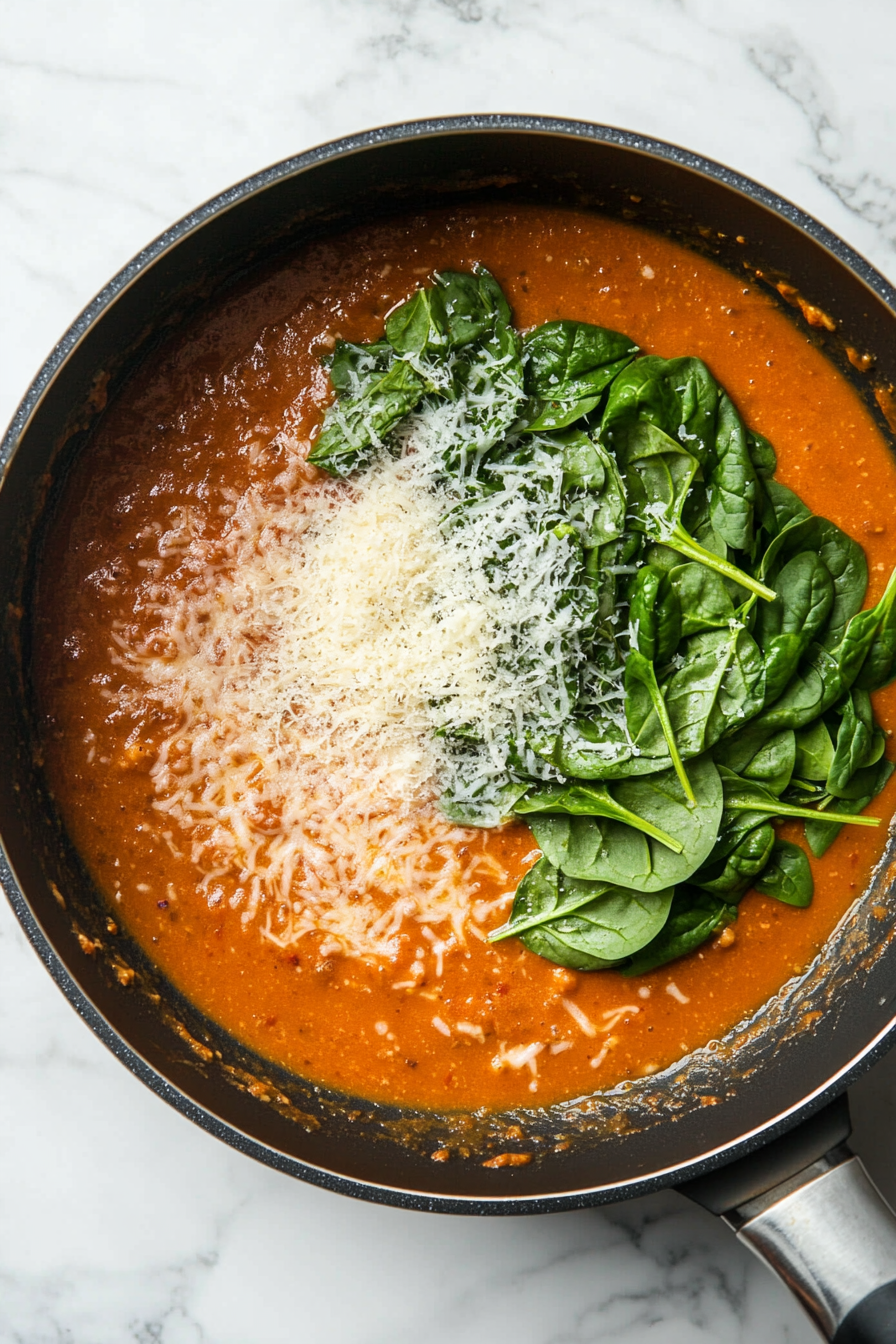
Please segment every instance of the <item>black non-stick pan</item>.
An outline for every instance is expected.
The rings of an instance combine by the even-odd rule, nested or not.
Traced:
[[[0,829],[5,857],[0,875],[18,917],[51,975],[79,1013],[124,1063],[181,1112],[231,1145],[289,1174],[339,1192],[416,1209],[485,1214],[553,1211],[616,1200],[674,1184],[726,1219],[791,1284],[824,1334],[841,1342],[896,1340],[896,1223],[845,1146],[850,1127],[844,1089],[896,1039],[896,909],[889,893],[893,843],[870,884],[808,972],[726,1037],[664,1072],[564,1106],[510,1115],[417,1114],[327,1092],[256,1057],[185,1002],[113,923],[61,824],[40,768],[30,686],[30,601],[36,562],[74,460],[87,453],[103,410],[146,355],[254,267],[305,240],[354,223],[427,205],[490,200],[567,203],[631,219],[676,238],[768,290],[851,379],[893,441],[885,415],[896,376],[896,292],[877,272],[822,226],[757,184],[678,148],[606,127],[536,118],[485,116],[422,122],[364,133],[282,162],[233,188],[174,226],[114,278],[60,341],[27,394],[3,442],[0,502]],[[483,1163],[501,1152],[526,1152],[528,1164],[486,1168]],[[864,374],[852,367],[847,347],[874,353],[876,363]],[[451,1160],[434,1162],[431,1153],[447,1147]],[[817,309],[834,321],[817,326]]]

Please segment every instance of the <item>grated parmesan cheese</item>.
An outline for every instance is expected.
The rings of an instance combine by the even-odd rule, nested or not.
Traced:
[[[146,700],[176,716],[178,725],[157,751],[151,772],[157,811],[181,829],[210,906],[225,900],[274,944],[285,949],[315,934],[320,953],[392,960],[409,934],[419,943],[421,930],[439,978],[446,953],[465,944],[465,934],[498,903],[474,904],[481,876],[504,877],[471,832],[449,823],[433,804],[441,791],[472,795],[505,776],[509,741],[522,734],[527,706],[543,724],[561,723],[570,712],[569,671],[576,661],[585,618],[574,602],[558,602],[575,551],[569,540],[548,527],[563,469],[546,453],[535,464],[550,486],[533,500],[532,465],[505,465],[490,487],[458,513],[443,470],[445,446],[458,432],[458,403],[442,403],[408,420],[396,457],[384,453],[350,481],[312,483],[298,458],[271,486],[251,488],[234,506],[222,539],[207,540],[190,508],[175,511],[148,576],[157,623],[148,636],[125,626],[116,632],[117,659],[139,674]],[[450,734],[471,727],[477,743],[459,751]]]

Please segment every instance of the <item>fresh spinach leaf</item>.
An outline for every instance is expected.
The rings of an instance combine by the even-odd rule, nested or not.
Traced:
[[[765,482],[766,492],[774,509],[776,521],[776,535],[782,532],[793,523],[812,516],[812,512],[803,502],[796,493],[776,480],[768,478]]]
[[[529,816],[528,823],[544,855],[568,876],[607,882],[644,892],[656,891],[685,880],[705,861],[715,841],[722,812],[722,791],[717,770],[707,755],[690,764],[689,777],[698,802],[690,804],[673,769],[656,774],[620,780],[614,787],[615,799],[635,814],[646,819],[682,844],[682,853],[676,854],[659,842],[617,821],[592,818],[537,814]]]
[[[626,976],[637,976],[684,956],[697,949],[737,917],[737,906],[709,893],[690,887],[676,889],[667,921],[655,938],[640,951],[636,953],[622,970]]]
[[[883,596],[875,606],[852,617],[845,631],[837,655],[846,685],[854,684],[862,690],[871,691],[886,685],[896,674],[896,570],[893,571]]]
[[[525,389],[532,401],[521,428],[525,433],[558,429],[572,424],[595,409],[604,390],[631,361],[638,350],[629,338],[617,332],[584,323],[560,320],[547,323],[529,333],[524,341]]]
[[[629,650],[625,665],[625,678],[627,715],[635,700],[635,693],[638,688],[643,688],[649,698],[653,712],[660,726],[673,767],[686,796],[691,803],[696,801],[692,787],[677,746],[674,732],[662,692],[657,680],[654,664],[644,657],[638,648],[634,647]]]
[[[625,664],[625,683],[627,694],[627,717],[631,725],[630,709],[636,685],[645,689],[660,726],[673,767],[690,802],[696,801],[676,743],[675,736],[657,678],[656,664],[667,663],[674,655],[681,638],[681,610],[678,595],[665,572],[648,563],[638,570],[629,591],[629,606],[631,646]]]
[[[567,498],[568,515],[575,525],[584,548],[601,548],[621,538],[625,530],[627,507],[627,494],[615,461],[599,443],[583,433],[572,431],[555,437],[562,453],[563,471],[563,490]]]
[[[799,729],[808,726],[833,706],[841,696],[844,689],[843,677],[836,659],[816,643],[810,649],[782,693],[772,705],[762,713],[761,722],[772,731],[787,728]]]
[[[747,436],[747,446],[756,476],[766,480],[773,477],[777,466],[777,457],[774,449],[769,440],[754,431],[748,431]]]
[[[669,571],[669,579],[678,596],[681,613],[681,634],[682,638],[716,629],[728,629],[735,618],[734,604],[721,576],[699,563],[678,564],[676,556],[676,566]]]
[[[692,637],[683,647],[683,664],[663,687],[663,694],[676,743],[684,761],[699,754],[754,715],[761,702],[757,692],[763,662],[757,646],[746,630],[736,625],[728,629],[711,631]],[[666,754],[665,738],[650,704],[642,705],[640,715],[633,697],[627,711],[630,735],[637,750],[647,757]]]
[[[797,668],[799,661],[812,642],[826,627],[835,602],[834,584],[829,571],[821,557],[812,551],[796,553],[775,576],[773,582],[777,594],[773,603],[765,604],[758,610],[753,633],[763,652],[763,701],[770,705],[781,695]]]
[[[422,399],[427,387],[423,377],[404,360],[397,360],[384,352],[384,343],[368,348],[340,343],[337,347],[331,370],[331,379],[334,372],[345,390],[327,410],[321,431],[309,455],[309,461],[334,476],[346,476],[367,461],[389,433]]]
[[[588,780],[613,780],[621,778],[637,767],[627,733],[614,717],[596,716],[592,717],[578,716],[557,733],[532,734],[530,739],[533,749],[544,759],[565,776]],[[662,769],[662,764],[644,761],[648,769]]]
[[[517,815],[526,816],[538,813],[545,813],[606,818],[623,823],[651,837],[675,853],[681,853],[683,847],[680,841],[642,817],[616,802],[606,786],[578,783],[548,785],[528,794],[516,802],[513,810]]]
[[[482,787],[462,793],[444,791],[438,801],[439,809],[447,819],[459,825],[480,828],[496,827],[510,820],[514,814],[515,806],[519,800],[531,787],[530,780],[520,781],[510,779],[493,787]]]
[[[671,890],[645,894],[632,892],[602,883],[578,882],[566,878],[542,858],[522,880],[517,890],[508,924],[491,935],[491,941],[517,935],[528,949],[557,964],[579,970],[603,969],[619,963],[654,938],[667,919],[673,895]]]
[[[454,374],[455,385],[464,399],[466,425],[469,435],[469,450],[458,454],[445,465],[466,472],[470,463],[477,464],[508,432],[517,419],[525,400],[520,338],[510,325],[498,319],[492,332],[479,343],[469,347],[459,359]]]
[[[449,348],[448,320],[442,287],[437,286],[417,290],[409,300],[390,313],[385,322],[385,332],[387,340],[397,354],[405,356],[420,356]]]
[[[796,757],[796,743],[794,730],[784,729],[772,736],[756,753],[742,771],[744,777],[761,783],[776,796],[780,796],[789,786],[793,774]]]
[[[795,733],[796,752],[793,773],[797,778],[810,781],[825,781],[832,765],[834,754],[834,748],[830,733],[823,719],[819,718],[811,724]]]
[[[828,821],[807,820],[804,829],[807,842],[813,854],[820,859],[842,830],[842,816],[859,814],[871,803],[873,799],[885,786],[894,771],[894,765],[885,757],[878,764],[875,770],[870,790],[866,795],[853,799],[832,799],[823,812]]]
[[[862,796],[868,792],[860,778],[866,768],[874,766],[883,754],[885,743],[884,735],[876,725],[868,692],[854,688],[842,704],[842,716],[832,760],[826,782],[826,791],[834,797],[846,798]]]
[[[743,423],[729,397],[723,391],[719,400],[716,429],[708,464],[710,512],[714,529],[728,545],[749,552],[753,539],[754,515],[759,495],[758,484]]]
[[[432,290],[417,291],[432,296],[429,303],[435,324],[446,345],[453,349],[460,349],[479,342],[493,332],[497,326],[510,326],[512,318],[511,310],[504,294],[494,277],[483,267],[475,267],[472,273],[447,271],[436,274],[435,294]],[[397,334],[405,323],[394,322],[400,308],[390,319],[392,328]],[[387,320],[387,335],[391,341],[390,322]],[[408,303],[414,303],[415,296]]]
[[[834,650],[843,638],[848,624],[862,604],[868,581],[867,564],[862,547],[827,519],[810,514],[795,517],[770,543],[762,559],[760,570],[761,577],[777,587],[776,578],[790,559],[801,553],[810,552],[822,562],[829,573],[833,584],[834,598],[823,628],[816,636],[826,649]]]
[[[625,438],[624,465],[631,503],[634,510],[634,524],[648,537],[711,569],[768,601],[774,600],[775,593],[764,584],[713,553],[687,533],[681,521],[682,511],[699,466],[698,460],[662,431],[648,421],[639,421],[629,427]]]
[[[692,884],[716,895],[725,897],[731,902],[738,900],[749,888],[753,880],[766,866],[771,856],[775,842],[774,826],[766,822],[747,831],[730,851],[719,859],[713,861],[713,855],[690,879]]]
[[[808,858],[802,848],[779,838],[775,843],[768,863],[754,884],[756,890],[789,905],[804,908],[811,903],[814,890],[814,882]]]
[[[650,564],[644,564],[638,571],[629,589],[629,616],[632,633],[632,644],[648,661],[662,665],[668,662],[676,652],[681,638],[682,617],[680,599],[667,574]]]

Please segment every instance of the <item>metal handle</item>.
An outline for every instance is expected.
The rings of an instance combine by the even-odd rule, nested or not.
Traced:
[[[868,1176],[860,1160],[852,1155],[841,1161],[832,1153],[833,1162],[815,1164],[815,1168],[828,1167],[793,1188],[777,1187],[758,1200],[732,1211],[725,1218],[736,1228],[738,1237],[760,1256],[797,1296],[824,1337],[839,1344],[896,1344],[896,1218]]]

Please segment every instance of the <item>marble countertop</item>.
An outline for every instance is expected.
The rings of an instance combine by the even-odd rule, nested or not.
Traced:
[[[254,5],[196,0],[7,0],[0,39],[0,416],[5,422],[54,341],[108,277],[166,225],[237,179],[308,146],[372,125],[473,110],[534,112],[602,121],[680,143],[752,175],[819,217],[896,281],[896,172],[890,151],[896,130],[896,10],[890,0],[866,0],[853,23],[838,0],[568,0],[255,0]],[[28,1344],[275,1344],[323,1340],[330,1344],[481,1344],[500,1336],[521,1344],[810,1342],[815,1333],[785,1291],[717,1221],[671,1191],[602,1210],[527,1219],[445,1218],[359,1204],[289,1180],[225,1148],[164,1105],[114,1060],[57,993],[4,903],[0,909],[0,1339]],[[852,1089],[856,1147],[891,1200],[896,1196],[896,1054]]]

